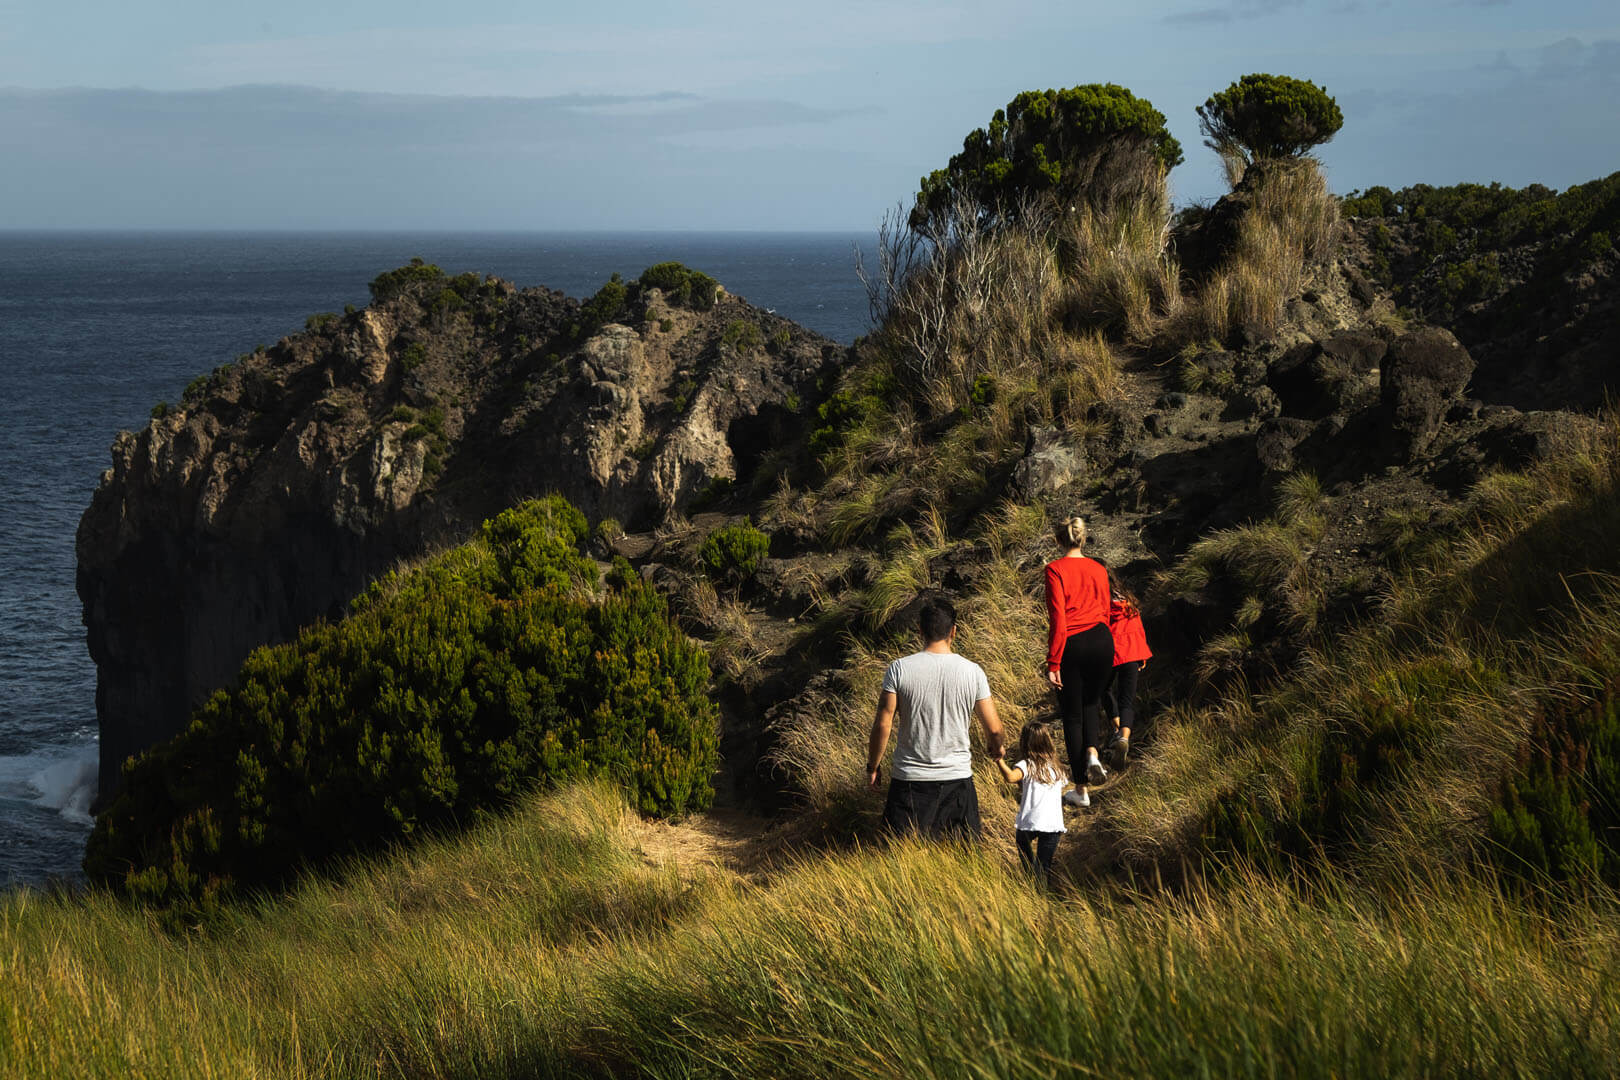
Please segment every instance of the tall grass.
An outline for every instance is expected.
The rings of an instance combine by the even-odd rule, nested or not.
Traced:
[[[1023,1077],[1062,1075],[1613,1075],[1620,1021],[1620,909],[1603,893],[1549,914],[1506,900],[1486,882],[1413,879],[1386,890],[1327,878],[1307,892],[1245,874],[1171,895],[1042,893],[1011,865],[1001,844],[972,851],[910,844],[807,861],[756,886],[720,873],[697,879],[643,864],[633,817],[599,787],[561,792],[502,825],[354,870],[348,883],[312,886],[190,939],[169,938],[137,913],[102,900],[11,895],[0,909],[0,1076],[542,1077],[546,1076]]]
[[[1241,332],[1267,333],[1278,324],[1287,301],[1299,295],[1315,269],[1333,259],[1339,222],[1338,201],[1328,190],[1318,164],[1309,158],[1270,161],[1249,168],[1243,183],[1250,196],[1250,204],[1238,224],[1234,248],[1201,285],[1167,329],[1167,344],[1208,340],[1228,342]]]
[[[1481,482],[1448,540],[1408,555],[1381,612],[1364,624],[1314,644],[1295,672],[1257,700],[1241,681],[1206,708],[1179,707],[1160,723],[1158,743],[1138,761],[1138,780],[1111,802],[1105,824],[1116,853],[1171,867],[1202,850],[1330,856],[1344,864],[1394,871],[1416,865],[1468,866],[1486,845],[1484,826],[1536,715],[1592,699],[1620,673],[1620,551],[1612,541],[1620,523],[1620,422],[1611,417],[1571,452],[1523,475],[1497,474]],[[1278,573],[1295,564],[1291,545],[1278,543]],[[1177,574],[1198,573],[1197,546]],[[1258,543],[1243,558],[1257,560],[1266,548]],[[1210,541],[1220,547],[1233,538],[1224,534]]]

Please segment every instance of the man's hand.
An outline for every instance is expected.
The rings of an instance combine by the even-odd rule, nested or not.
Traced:
[[[1055,669],[1048,669],[1046,673],[1047,679],[1051,685],[1060,690],[1064,687],[1060,671]]]
[[[869,788],[878,788],[881,777],[881,766],[868,766],[867,771],[867,780]]]

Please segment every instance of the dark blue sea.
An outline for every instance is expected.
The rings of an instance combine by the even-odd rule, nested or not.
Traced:
[[[469,270],[498,274],[520,286],[545,285],[584,298],[617,270],[630,278],[652,263],[674,258],[712,275],[734,293],[845,343],[868,328],[866,295],[853,270],[853,246],[872,238],[850,234],[592,234],[0,233],[0,887],[77,876],[96,782],[94,669],[86,650],[74,580],[76,524],[109,460],[108,449],[117,430],[142,426],[156,401],[175,401],[192,377],[301,328],[306,315],[366,304],[368,281],[418,255],[452,273]]]

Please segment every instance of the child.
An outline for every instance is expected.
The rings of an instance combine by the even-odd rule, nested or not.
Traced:
[[[1121,583],[1110,568],[1108,573],[1111,598],[1109,624],[1114,643],[1114,665],[1105,702],[1111,704],[1112,719],[1116,732],[1111,748],[1113,769],[1123,769],[1128,754],[1139,675],[1152,653],[1148,646],[1137,599],[1131,591]]]
[[[1021,733],[1019,747],[1020,760],[1012,767],[1001,757],[996,762],[1005,782],[1022,784],[1020,809],[1016,821],[1016,839],[1022,864],[1034,872],[1037,880],[1043,884],[1047,881],[1059,840],[1065,830],[1063,819],[1063,793],[1069,782],[1059,766],[1057,751],[1050,726],[1039,721],[1025,725]]]

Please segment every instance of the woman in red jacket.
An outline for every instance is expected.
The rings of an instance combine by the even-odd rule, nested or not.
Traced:
[[[1066,553],[1045,567],[1046,600],[1049,618],[1049,637],[1046,664],[1047,679],[1057,690],[1071,774],[1079,783],[1101,784],[1108,775],[1097,754],[1103,732],[1100,698],[1113,669],[1114,645],[1108,626],[1110,596],[1106,568],[1083,553],[1087,530],[1082,519],[1072,515],[1056,523],[1056,539]],[[1072,805],[1089,805],[1089,794],[1084,787],[1064,798]]]
[[[1148,646],[1138,601],[1134,594],[1118,580],[1110,567],[1108,574],[1110,593],[1109,625],[1114,644],[1113,668],[1106,700],[1116,731],[1111,748],[1112,763],[1115,769],[1122,769],[1128,755],[1131,731],[1135,714],[1135,701],[1140,673],[1153,654]]]

